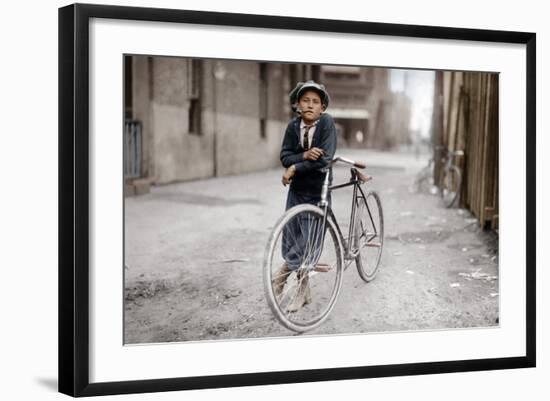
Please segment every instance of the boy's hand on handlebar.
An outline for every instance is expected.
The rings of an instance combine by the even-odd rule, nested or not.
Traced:
[[[304,152],[303,156],[304,160],[309,160],[314,161],[318,159],[319,157],[323,155],[323,150],[319,148],[315,147],[312,148],[308,150],[309,151]]]
[[[283,173],[282,180],[283,186],[285,186],[289,184],[291,180],[295,173],[295,169],[296,170],[294,165],[293,165],[286,169],[284,175]]]

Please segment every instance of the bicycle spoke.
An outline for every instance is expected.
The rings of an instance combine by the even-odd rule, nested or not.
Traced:
[[[294,303],[297,299],[300,292],[300,289],[302,284],[304,280],[304,274],[298,274],[297,272],[296,280],[297,282],[295,287],[295,291],[293,296],[286,306],[286,311],[284,311],[288,314],[296,313],[299,309],[295,311],[289,311],[288,308],[294,304]]]
[[[302,332],[318,325],[326,318],[333,307],[342,282],[342,255],[337,231],[333,223],[325,223],[323,210],[311,205],[301,205],[287,210],[288,217],[284,216],[277,225],[266,255],[268,262],[264,262],[264,270],[269,269],[270,273],[264,275],[264,282],[268,295],[267,300],[276,318],[286,327],[297,332]],[[291,258],[293,268],[298,266],[283,280],[281,272],[277,271],[285,261],[290,262]],[[284,281],[284,286],[274,287]],[[320,265],[319,271],[314,270]]]
[[[293,290],[296,279],[296,274],[294,271],[287,279],[287,281],[283,290],[283,291],[279,297],[279,302],[280,302],[282,306],[284,302],[289,294]]]
[[[312,249],[314,245],[312,240],[313,224],[312,220],[311,215],[308,215],[308,221],[307,225],[306,232],[307,237],[305,241],[305,247],[304,256],[302,262],[304,264],[309,264],[311,257],[312,253]]]

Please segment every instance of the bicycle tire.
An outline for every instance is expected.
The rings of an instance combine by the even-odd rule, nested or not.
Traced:
[[[443,175],[441,179],[441,185],[440,194],[443,201],[445,207],[449,208],[453,206],[457,200],[459,196],[461,187],[461,183],[462,179],[460,171],[457,166],[451,166],[445,169]]]
[[[433,168],[431,164],[428,166],[426,166],[419,171],[416,176],[412,188],[415,193],[429,193],[433,185]]]
[[[309,235],[315,229],[313,223],[317,224],[325,219],[323,210],[316,206],[308,204],[293,206],[284,213],[273,228],[265,249],[263,264],[263,281],[267,302],[276,319],[285,327],[295,332],[301,333],[314,329],[324,322],[334,307],[342,284],[343,264],[343,257],[341,240],[335,225],[331,219],[326,219],[325,232],[320,243],[318,234]],[[308,238],[316,237],[310,241],[315,244],[309,248],[314,252],[304,252],[302,263],[298,270],[290,272],[283,287],[286,293],[278,295],[274,286],[274,273],[281,264],[286,262],[282,255],[283,231],[291,228],[291,224],[296,221],[307,221],[307,219],[313,222],[307,234]],[[298,311],[290,312],[285,308],[289,305],[284,301],[293,296],[291,292],[294,284],[292,280],[297,280],[304,275],[307,277],[312,295],[312,302]],[[331,267],[329,271],[321,273],[315,270],[321,258],[328,258],[326,265]],[[317,245],[321,245],[322,253],[319,253]],[[306,255],[316,254],[313,259]],[[303,248],[308,250],[308,244]]]
[[[373,280],[379,270],[383,247],[384,235],[384,222],[382,206],[379,195],[374,191],[368,191],[363,199],[362,195],[356,197],[355,228],[355,247],[359,251],[355,259],[356,265],[359,275],[365,282],[369,282]]]

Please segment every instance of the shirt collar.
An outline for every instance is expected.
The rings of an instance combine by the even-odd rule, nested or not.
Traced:
[[[300,129],[302,129],[307,126],[307,125],[302,118],[301,120],[300,118]],[[313,127],[315,127],[317,124],[318,123],[319,119],[315,120],[311,125]]]

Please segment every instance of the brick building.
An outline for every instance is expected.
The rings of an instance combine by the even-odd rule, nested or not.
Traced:
[[[125,173],[127,194],[139,193],[154,185],[250,172],[280,166],[279,154],[283,133],[292,114],[288,102],[288,94],[298,81],[312,79],[324,83],[332,97],[329,112],[336,120],[339,133],[339,146],[389,148],[407,140],[410,111],[406,96],[392,93],[389,89],[389,70],[380,68],[324,66],[316,65],[170,57],[134,56],[125,56]]]
[[[358,147],[384,149],[390,149],[400,144],[408,143],[410,139],[409,126],[411,115],[411,108],[410,99],[403,93],[395,93],[390,90],[390,70],[385,68],[334,66],[321,66],[321,81],[330,89],[331,99],[330,113],[335,119],[339,127],[341,143],[351,147]]]

